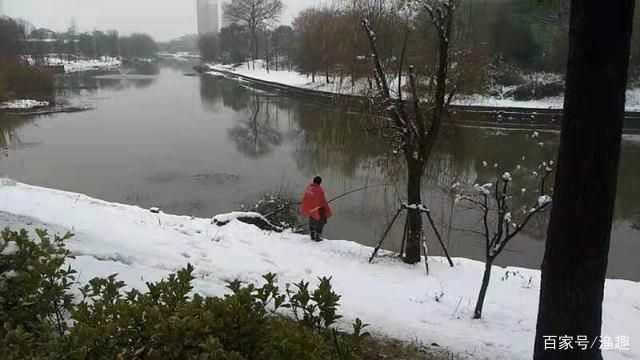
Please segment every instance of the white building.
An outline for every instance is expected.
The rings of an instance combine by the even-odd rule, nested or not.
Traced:
[[[198,30],[198,34],[215,33],[219,32],[219,15],[220,11],[219,2],[218,0],[197,0],[197,8]]]

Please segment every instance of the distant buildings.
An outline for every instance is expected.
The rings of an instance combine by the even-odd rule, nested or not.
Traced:
[[[208,33],[215,33],[219,32],[220,14],[220,8],[218,0],[197,0],[197,8],[198,30],[198,34],[201,35]]]

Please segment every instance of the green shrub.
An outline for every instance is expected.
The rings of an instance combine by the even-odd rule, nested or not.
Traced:
[[[229,294],[222,297],[203,297],[197,294],[191,295],[194,268],[190,265],[161,281],[149,284],[145,294],[137,290],[124,291],[126,284],[113,276],[92,279],[79,290],[83,297],[74,302],[69,293],[75,272],[64,265],[69,255],[63,244],[71,235],[50,239],[46,232],[38,231],[38,240],[30,240],[27,231],[14,232],[4,230],[0,247],[0,315],[3,326],[0,330],[0,359],[34,358],[39,359],[329,359],[360,359],[362,340],[369,335],[362,330],[367,326],[357,319],[350,334],[340,333],[331,328],[340,317],[337,312],[340,298],[332,289],[330,278],[321,278],[317,288],[309,289],[309,283],[301,282],[280,291],[275,274],[265,274],[263,286],[233,281],[228,283]]]

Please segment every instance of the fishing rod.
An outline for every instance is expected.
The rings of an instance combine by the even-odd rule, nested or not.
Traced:
[[[376,184],[374,185],[368,185],[360,188],[354,189],[339,195],[327,201],[327,203],[331,203],[356,192],[362,191],[370,188],[381,187],[385,187],[393,184]],[[299,202],[295,202],[283,206],[276,210],[263,216],[267,218],[286,209],[287,207],[302,204]]]
[[[392,184],[378,184],[374,185],[370,185],[355,189],[349,191],[331,199],[326,202],[331,203],[340,199],[353,193],[371,188],[378,187],[389,186]]]

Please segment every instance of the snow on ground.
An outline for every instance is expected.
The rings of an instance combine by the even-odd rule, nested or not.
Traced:
[[[564,104],[564,99],[562,96],[546,98],[538,100],[519,101],[509,98],[501,98],[485,95],[476,94],[474,95],[461,95],[456,98],[453,103],[456,105],[471,106],[503,107],[525,108],[548,109],[562,109]]]
[[[343,80],[331,78],[332,83],[327,84],[323,75],[318,72],[315,83],[311,81],[311,77],[294,71],[283,70],[277,71],[272,69],[268,72],[264,69],[264,60],[256,60],[255,70],[245,64],[237,67],[228,65],[216,64],[208,64],[211,72],[226,71],[251,78],[296,87],[341,94],[356,95],[365,95],[370,87],[366,81],[358,80],[353,87],[348,76]],[[549,97],[536,100],[519,101],[509,97],[499,97],[479,94],[471,95],[457,95],[453,102],[456,105],[475,106],[504,107],[550,109],[561,109],[564,104],[564,96]],[[635,88],[627,91],[626,111],[640,111],[640,88]],[[543,82],[558,81],[562,79],[558,74],[541,73],[528,76],[532,80]],[[397,89],[397,78],[389,79],[391,89]],[[403,96],[408,97],[405,95],[403,90]]]
[[[106,56],[101,57],[97,59],[84,59],[76,57],[54,56],[53,55],[44,57],[44,63],[49,66],[64,66],[65,73],[74,73],[87,71],[108,70],[114,69],[119,67],[123,64],[118,58]],[[25,56],[24,59],[30,63],[34,63],[33,57]]]
[[[144,281],[154,281],[190,263],[196,267],[195,290],[205,295],[220,295],[224,293],[225,281],[237,278],[247,281],[260,281],[263,274],[269,272],[277,273],[281,282],[296,282],[303,278],[317,284],[317,276],[332,276],[336,291],[342,295],[341,312],[347,321],[358,317],[371,324],[372,332],[406,340],[417,340],[427,344],[436,343],[460,354],[482,359],[531,359],[539,291],[539,272],[535,270],[494,267],[482,320],[470,320],[485,264],[462,258],[455,258],[456,268],[450,268],[442,258],[430,258],[430,276],[425,276],[424,264],[413,266],[404,264],[385,254],[373,264],[366,262],[372,248],[347,241],[310,242],[307,237],[286,232],[279,234],[266,232],[234,220],[224,227],[215,226],[211,220],[156,213],[137,207],[106,202],[80,194],[26,185],[3,179],[0,183],[0,226],[27,223],[31,228],[47,223],[53,230],[70,229],[77,235],[67,244],[77,259],[70,262],[80,272],[79,281],[84,282],[95,276],[106,276],[116,272],[133,287],[144,288]],[[630,350],[606,350],[606,359],[639,359],[640,352],[640,283],[621,280],[607,280],[604,307],[604,335],[630,337]]]
[[[45,107],[50,105],[50,103],[46,101],[40,101],[28,99],[21,99],[15,100],[0,103],[0,109],[7,109],[16,110],[31,109],[41,107]]]
[[[166,52],[161,52],[157,54],[157,55],[162,58],[173,59],[181,61],[191,61],[199,59],[201,59],[201,55],[194,54],[187,52],[178,52],[174,53]]]
[[[640,145],[640,134],[635,134],[631,135],[623,135],[622,140],[624,141],[622,142],[627,142]]]
[[[547,97],[542,99],[521,101],[506,97],[502,98],[485,95],[476,94],[474,95],[464,95],[458,96],[453,103],[457,105],[477,106],[500,107],[530,108],[545,109],[562,109],[564,105],[564,96]],[[626,95],[626,111],[640,111],[640,88],[628,89]]]
[[[102,59],[78,60],[66,61],[62,61],[62,65],[64,65],[65,73],[72,73],[88,71],[105,70],[109,70],[117,68],[121,66],[121,62],[118,58],[105,57],[100,58]]]
[[[208,66],[214,74],[221,70],[235,73],[250,78],[296,87],[307,89],[341,94],[356,95],[363,95],[367,93],[369,87],[367,82],[362,80],[358,81],[352,86],[350,78],[346,77],[342,79],[330,77],[330,83],[326,83],[324,75],[320,73],[316,74],[315,82],[312,82],[312,77],[295,71],[282,70],[276,71],[272,68],[268,73],[264,65],[264,60],[256,60],[255,69],[251,66],[244,64],[240,66],[234,66],[218,64],[209,64]],[[392,83],[393,89],[397,86]]]

